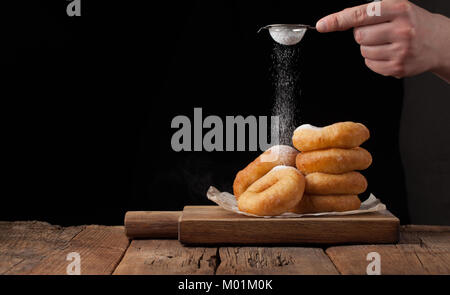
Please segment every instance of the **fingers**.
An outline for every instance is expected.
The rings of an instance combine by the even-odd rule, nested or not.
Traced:
[[[375,2],[346,9],[340,12],[329,15],[318,21],[316,25],[318,31],[324,33],[326,32],[341,31],[347,30],[354,27],[376,24],[388,21],[392,19],[401,11],[401,7],[394,1],[382,1],[380,2]],[[374,15],[368,13],[374,5],[380,5],[380,15]]]
[[[368,26],[359,27],[354,29],[354,37],[357,43],[361,45],[371,46],[376,45],[380,45],[390,43],[395,39],[395,35],[393,34],[392,25],[387,22],[384,23]]]
[[[365,60],[365,64],[373,71],[386,76],[393,76],[398,78],[403,77],[406,75],[411,75],[411,64],[407,61],[411,54],[407,44],[397,42],[395,43],[373,46],[369,46],[361,45],[361,53]]]
[[[386,44],[382,45],[372,46],[367,46],[363,45],[360,47],[361,53],[361,55],[366,59],[382,61],[390,60],[392,56],[392,52],[395,50],[396,44]]]
[[[421,40],[425,39],[422,31],[416,28],[420,28],[421,20],[426,19],[419,8],[407,0],[384,0],[346,9],[340,12],[325,17],[316,24],[318,32],[329,32],[346,30],[353,27],[356,42],[361,45],[361,53],[365,60],[366,65],[373,71],[386,76],[403,77],[426,71],[428,67],[421,56],[420,51],[424,51],[425,45]]]
[[[394,61],[390,60],[386,61],[381,60],[377,60],[365,59],[365,63],[367,67],[368,67],[373,71],[382,75],[387,76],[393,76],[399,78],[404,76],[405,74],[405,70],[403,66],[398,64]]]

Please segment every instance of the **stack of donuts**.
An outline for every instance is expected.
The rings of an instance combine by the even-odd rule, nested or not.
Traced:
[[[372,157],[368,151],[359,146],[370,137],[369,131],[363,124],[351,122],[340,122],[321,128],[308,125],[303,125],[296,129],[293,135],[293,144],[295,148],[281,145],[270,148],[237,174],[233,186],[233,190],[238,202],[239,209],[244,212],[264,216],[273,216],[288,212],[300,213],[339,212],[358,209],[361,205],[358,195],[367,189],[367,181],[363,175],[356,171],[368,168],[372,162]]]

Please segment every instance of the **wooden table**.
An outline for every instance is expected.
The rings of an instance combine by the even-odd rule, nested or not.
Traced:
[[[95,225],[64,227],[52,225],[44,222],[33,221],[29,222],[0,222],[0,274],[66,274],[67,265],[71,262],[66,260],[67,254],[71,252],[79,252],[81,259],[81,274],[88,274],[221,274],[365,274],[368,263],[366,257],[369,252],[378,252],[381,257],[381,274],[450,274],[450,227],[406,225],[401,228],[400,244],[394,245],[360,245],[336,246],[325,248],[274,246],[276,247],[185,247],[176,240],[134,240],[130,243],[125,236],[123,226],[103,226]]]

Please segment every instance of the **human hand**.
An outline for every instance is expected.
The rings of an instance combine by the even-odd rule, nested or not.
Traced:
[[[398,78],[416,75],[430,70],[450,82],[450,20],[444,16],[430,13],[406,0],[385,0],[380,2],[348,8],[340,12],[329,15],[319,20],[316,26],[318,31],[323,33],[337,31],[341,31],[354,28],[354,38],[359,45],[366,64],[371,70],[386,76],[393,76]],[[380,15],[369,16],[368,5],[380,5]]]

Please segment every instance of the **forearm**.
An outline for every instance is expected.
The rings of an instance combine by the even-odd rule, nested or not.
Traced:
[[[436,21],[436,38],[435,36],[436,43],[435,47],[436,51],[437,59],[436,65],[434,67],[431,71],[444,80],[450,83],[450,19],[444,16],[439,14],[435,14],[434,17]]]

